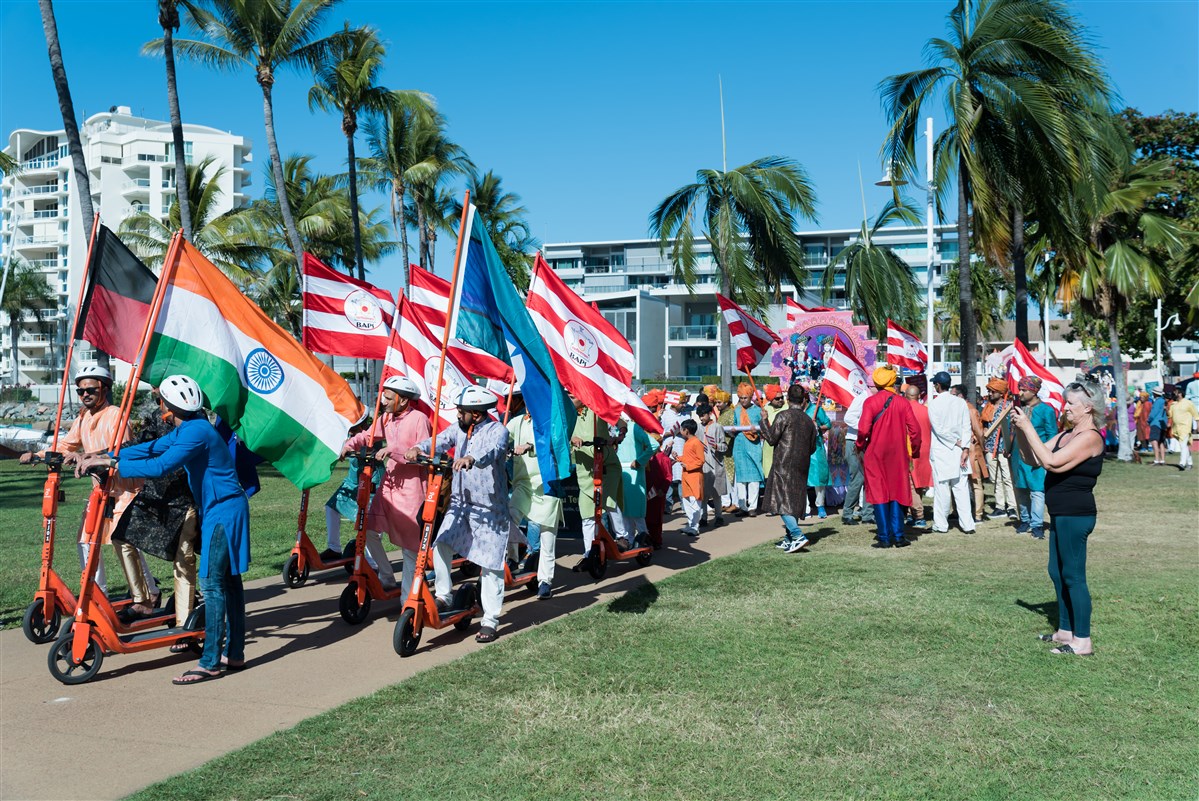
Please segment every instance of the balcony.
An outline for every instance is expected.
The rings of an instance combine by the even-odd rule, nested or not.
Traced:
[[[66,235],[62,233],[57,234],[29,236],[30,235],[19,235],[14,238],[14,245],[17,247],[39,247],[56,246],[62,243]]]
[[[672,341],[701,341],[708,342],[715,341],[717,334],[717,325],[681,325],[668,327],[668,338]]]
[[[21,170],[26,172],[40,170],[53,169],[58,167],[61,157],[57,154],[42,156],[25,161],[21,165]]]
[[[65,191],[65,187],[62,187],[58,184],[47,184],[36,186],[23,188],[14,193],[14,197],[22,197],[30,195],[50,194],[57,193],[61,191]]]
[[[150,178],[136,178],[125,182],[122,186],[122,195],[139,194],[148,194],[151,183]]]
[[[57,259],[34,259],[26,262],[38,270],[45,271],[56,270],[60,268],[60,261]],[[65,258],[61,263],[62,268],[67,267]]]
[[[628,291],[630,288],[624,284],[600,284],[596,285],[589,285],[576,288],[581,290],[581,294],[586,295],[608,294]]]
[[[50,209],[35,210],[32,214],[32,218],[37,219],[50,219],[60,217],[60,212],[58,208]]]

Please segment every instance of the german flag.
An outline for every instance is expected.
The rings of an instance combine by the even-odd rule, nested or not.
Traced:
[[[119,239],[113,231],[99,224],[88,267],[89,282],[78,314],[74,338],[86,340],[95,348],[130,363],[136,361],[141,336],[146,324],[156,286],[156,276]]]

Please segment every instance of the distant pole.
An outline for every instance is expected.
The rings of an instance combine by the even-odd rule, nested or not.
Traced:
[[[863,216],[863,227],[866,237],[866,245],[868,248],[870,243],[869,234],[869,228],[866,201],[864,193],[864,186],[861,168],[859,160],[858,164],[859,180],[860,193],[862,202]]]
[[[723,94],[722,77],[718,74],[718,81],[720,102],[721,122],[722,148],[722,171],[727,173],[727,146],[725,126],[725,119],[723,99]]]
[[[926,189],[927,197],[926,220],[927,269],[926,294],[926,345],[929,357],[927,373],[931,381],[934,361],[933,357],[934,349],[934,277],[936,256],[934,244],[934,219],[935,215],[934,158],[933,117],[927,117],[926,122]]]

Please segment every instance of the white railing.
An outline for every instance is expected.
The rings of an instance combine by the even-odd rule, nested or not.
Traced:
[[[18,235],[14,240],[15,246],[19,247],[33,245],[56,245],[62,243],[65,234],[59,233],[60,234],[30,236]]]
[[[59,209],[55,208],[56,209],[50,209],[36,210],[32,213],[32,217],[38,219],[42,219],[55,218],[59,216]]]
[[[21,197],[30,195],[47,194],[56,193],[61,191],[58,184],[48,184],[44,185],[23,188],[14,193],[14,197]]]
[[[45,169],[55,167],[59,164],[60,156],[56,154],[33,158],[22,163],[21,170],[32,170]]]
[[[27,263],[36,268],[42,270],[47,270],[58,269],[60,265],[58,259],[37,259],[35,260],[29,260]],[[65,261],[61,264],[64,268],[66,266]]]
[[[135,156],[127,157],[125,161],[144,162],[165,163],[169,161],[173,161],[173,157],[163,154],[138,153]]]
[[[679,326],[670,326],[668,330],[668,338],[671,340],[701,340],[708,341],[715,340],[717,333],[717,326],[713,325],[681,325]]]
[[[139,178],[126,181],[122,186],[122,191],[126,190],[144,188],[148,189],[151,184],[150,179],[146,178]]]

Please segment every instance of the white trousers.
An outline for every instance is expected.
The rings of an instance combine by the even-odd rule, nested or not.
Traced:
[[[341,516],[337,510],[326,506],[325,510],[327,534],[327,549],[334,550],[340,552],[342,551],[340,532]]]
[[[497,629],[502,606],[504,591],[504,571],[480,568],[479,593],[483,613],[481,625]],[[446,543],[439,543],[434,547],[435,589],[436,598],[449,602],[451,599],[452,588],[451,573],[452,548]]]
[[[540,545],[538,567],[538,583],[546,583],[552,585],[555,571],[556,558],[557,524],[552,527],[540,526]]]
[[[395,575],[386,551],[382,544],[380,532],[368,531],[366,533],[366,541],[365,546],[366,552],[373,560],[375,569],[381,582],[385,588],[395,587]]]
[[[1010,461],[1008,456],[988,453],[986,457],[986,463],[994,485],[995,507],[998,511],[1017,508],[1017,504],[1013,485]]]
[[[960,528],[967,533],[975,531],[975,525],[971,511],[971,496],[968,476],[960,476],[948,481],[936,481],[934,488],[933,519],[933,528],[938,531],[948,531],[948,514],[952,505],[956,505]]]
[[[590,516],[581,520],[581,528],[583,540],[583,552],[584,556],[590,553],[591,548],[595,538],[596,527],[595,518]]]
[[[737,482],[736,486],[737,506],[742,510],[749,512],[756,512],[758,504],[758,499],[760,486],[760,482]]]
[[[703,506],[699,498],[689,497],[684,496],[682,500],[683,510],[686,519],[685,530],[693,533],[698,532],[699,525],[702,514]]]
[[[1181,445],[1179,464],[1180,468],[1193,464],[1192,452],[1190,446],[1189,437],[1187,441],[1180,441]]]
[[[106,595],[108,594],[106,579],[106,570],[102,550],[98,558],[98,565],[94,580],[97,587]],[[79,542],[77,545],[81,571],[85,569],[90,547],[88,543]]]
[[[623,513],[618,509],[608,510],[611,528],[610,534],[615,538],[628,537],[628,531]]]

